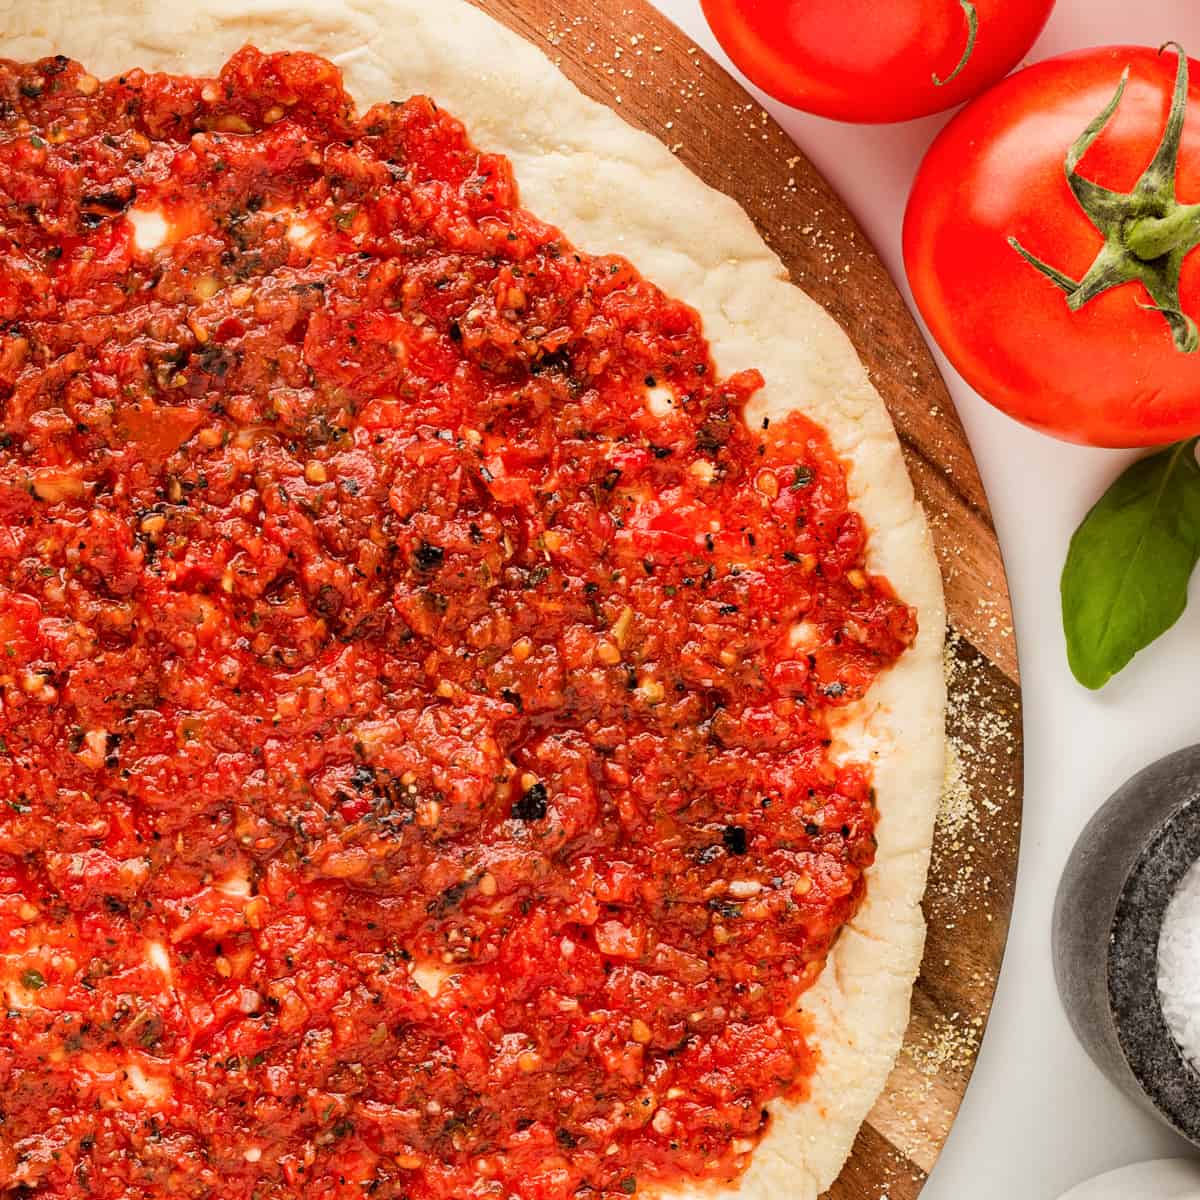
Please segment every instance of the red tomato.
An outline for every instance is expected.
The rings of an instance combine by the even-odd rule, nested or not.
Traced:
[[[1142,198],[1156,217],[1174,210],[1179,227],[1170,254],[1156,240],[1135,243],[1129,197],[1166,137],[1174,87],[1181,119],[1200,97],[1178,72],[1177,56],[1142,48],[1115,47],[1088,50],[1047,61],[1021,72],[969,106],[938,137],[921,166],[910,197],[904,228],[905,262],[915,297],[932,333],[957,369],[986,399],[1023,422],[1064,439],[1102,446],[1140,446],[1170,442],[1200,432],[1200,362],[1182,314],[1200,315],[1200,256],[1187,253],[1200,237],[1200,216],[1178,211],[1171,186],[1182,203],[1200,200],[1200,120],[1192,110],[1182,127],[1178,166],[1166,164],[1160,187]],[[1063,167],[1069,150],[1112,100],[1127,66],[1129,82],[1109,122],[1077,163],[1078,189],[1091,205],[1115,205],[1109,243],[1073,193]],[[1090,274],[1101,250],[1121,265],[1116,284],[1069,304],[1066,287]],[[1020,255],[1011,238],[1067,280],[1058,284]],[[1164,312],[1154,310],[1148,287],[1153,287]]]
[[[1055,0],[834,0],[701,0],[711,30],[734,62],[753,82],[776,99],[800,109],[841,120],[871,123],[902,121],[950,108],[975,96],[1006,75],[1029,50],[1049,16]]]

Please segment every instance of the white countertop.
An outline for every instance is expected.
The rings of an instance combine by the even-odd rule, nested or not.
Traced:
[[[1187,1153],[1185,1144],[1133,1107],[1106,1080],[1078,1047],[1059,1005],[1050,959],[1050,918],[1058,878],[1075,839],[1091,814],[1122,781],[1155,758],[1200,739],[1200,706],[1195,699],[1200,658],[1200,587],[1194,587],[1192,606],[1175,628],[1097,696],[1074,683],[1065,661],[1058,606],[1058,577],[1071,532],[1129,454],[1076,448],[1038,435],[990,408],[934,350],[967,429],[991,501],[1013,592],[1024,689],[1026,762],[1025,811],[1017,898],[1004,971],[976,1072],[952,1135],[922,1198],[929,1200],[1050,1200],[1088,1177],[1135,1161]],[[911,306],[902,264],[900,230],[909,185],[926,146],[947,119],[945,115],[897,126],[857,127],[829,122],[765,104],[835,187],[864,227]],[[1200,6],[1193,0],[1062,0],[1030,56],[1031,61],[1090,45],[1129,43],[1156,45],[1173,38],[1200,56]],[[727,66],[695,0],[654,0],[663,11]]]

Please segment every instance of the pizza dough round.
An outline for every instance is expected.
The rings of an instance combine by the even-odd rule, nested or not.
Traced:
[[[919,615],[919,639],[839,728],[836,747],[843,757],[873,762],[879,810],[878,851],[860,912],[844,929],[816,985],[802,997],[801,1008],[810,1015],[820,1058],[807,1101],[775,1101],[771,1126],[742,1179],[724,1187],[672,1188],[676,1200],[774,1197],[813,1200],[835,1180],[899,1053],[924,944],[923,894],[944,765],[944,608],[940,575],[923,513],[914,496],[891,420],[846,335],[823,309],[790,283],[782,265],[735,202],[700,182],[656,139],[627,125],[613,111],[584,97],[535,46],[461,0],[87,0],[0,0],[0,54],[21,61],[64,52],[103,77],[134,67],[212,74],[241,46],[315,51],[339,64],[359,105],[427,93],[464,122],[475,144],[511,158],[524,204],[587,252],[624,254],[651,281],[697,308],[721,374],[757,366],[767,380],[749,420],[797,408],[824,427],[847,465],[851,499],[869,527],[868,566],[887,577]]]

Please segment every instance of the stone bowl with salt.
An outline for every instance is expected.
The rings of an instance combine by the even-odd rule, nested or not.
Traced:
[[[1095,1063],[1132,1099],[1200,1147],[1200,748],[1199,744],[1163,758],[1130,779],[1105,803],[1082,833],[1068,861],[1056,898],[1053,928],[1053,950],[1059,993],[1076,1035]]]

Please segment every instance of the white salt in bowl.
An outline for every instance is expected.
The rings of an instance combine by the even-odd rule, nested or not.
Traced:
[[[1200,957],[1191,958],[1190,947],[1200,948],[1200,873],[1188,875],[1200,858],[1200,745],[1166,757],[1133,777],[1106,802],[1080,836],[1064,872],[1055,906],[1053,937],[1055,968],[1060,995],[1074,1031],[1094,1062],[1133,1100],[1200,1147],[1200,1016]],[[1165,997],[1159,992],[1160,942]],[[1195,1046],[1190,1058],[1179,1043]]]
[[[1200,1068],[1200,862],[1196,862],[1187,871],[1167,905],[1158,940],[1158,988],[1161,1005],[1167,1026],[1185,1059],[1195,1068]]]

